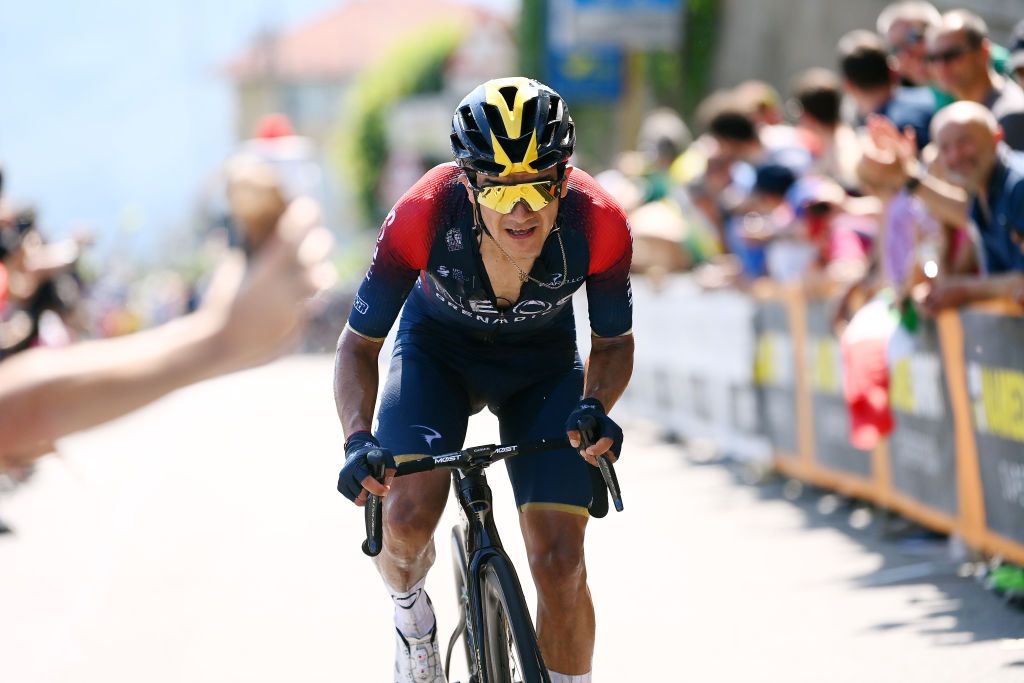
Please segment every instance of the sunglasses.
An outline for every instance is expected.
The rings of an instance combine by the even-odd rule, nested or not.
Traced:
[[[941,52],[930,53],[926,56],[926,60],[930,63],[949,63],[958,60],[970,50],[964,46],[956,46]]]
[[[892,54],[897,54],[907,50],[911,47],[919,44],[924,41],[925,35],[923,31],[916,30],[912,30],[907,32],[905,39],[901,42],[892,46],[891,51]]]
[[[539,211],[556,199],[560,194],[560,189],[563,178],[558,178],[518,184],[478,186],[471,182],[473,189],[480,204],[499,213],[506,214],[511,213],[516,204],[521,201],[525,201],[532,211]]]

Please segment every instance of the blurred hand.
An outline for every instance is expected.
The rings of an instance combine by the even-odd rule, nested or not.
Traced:
[[[270,237],[287,206],[277,173],[272,166],[259,160],[246,158],[237,158],[229,162],[227,169],[227,196],[232,216],[243,235],[246,243],[252,252],[258,252]]]
[[[751,245],[764,244],[772,240],[775,236],[775,230],[769,218],[759,213],[750,212],[743,216],[740,232],[743,240]]]
[[[327,258],[333,243],[330,234],[322,227],[319,206],[310,198],[299,198],[289,204],[273,233],[268,236],[264,245],[248,265],[239,255],[231,256],[215,277],[203,309],[218,320],[217,349],[232,368],[246,367],[270,360],[288,347],[303,330],[312,304],[311,297],[334,284],[335,273]]]
[[[934,282],[929,289],[926,283],[922,283],[914,288],[912,295],[917,302],[922,312],[929,317],[935,317],[942,309],[961,306],[973,300],[971,289],[967,283],[950,279],[942,282]]]
[[[868,117],[867,123],[868,135],[862,139],[862,157],[858,171],[862,175],[870,179],[871,183],[892,189],[902,188],[911,175],[918,172],[916,137],[912,129],[908,129],[906,133],[900,133],[889,120],[881,116],[873,115]]]

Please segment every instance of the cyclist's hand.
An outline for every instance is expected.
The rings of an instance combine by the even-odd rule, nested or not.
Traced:
[[[346,461],[339,475],[337,490],[360,507],[365,504],[367,492],[379,496],[384,496],[388,493],[396,468],[395,458],[390,451],[381,447],[378,441],[368,432],[358,432],[350,436],[346,444]],[[383,454],[385,466],[385,475],[383,484],[372,476],[367,457],[374,450]]]
[[[579,449],[580,454],[587,462],[596,467],[597,463],[596,457],[603,454],[608,455],[614,463],[620,455],[623,441],[623,433],[621,428],[610,418],[606,414],[603,406],[600,401],[594,398],[586,398],[581,401],[579,405],[570,415],[566,424],[566,432],[572,447]],[[588,437],[591,443],[590,448],[580,450],[581,440],[579,421],[587,417],[592,418],[595,425]]]

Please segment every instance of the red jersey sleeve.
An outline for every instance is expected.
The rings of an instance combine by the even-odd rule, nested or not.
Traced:
[[[453,164],[444,164],[429,171],[402,196],[384,221],[378,234],[370,267],[356,295],[348,321],[349,326],[360,335],[373,339],[383,339],[393,324],[418,276],[427,266],[432,245],[438,226],[439,195],[450,191],[453,180],[458,174],[458,170]]]
[[[587,281],[588,307],[592,331],[595,335],[604,337],[617,336],[629,333],[632,328],[632,296],[629,275],[632,253],[632,239],[625,213],[613,198],[589,175],[575,168],[570,175],[570,189],[578,191],[584,196],[582,223],[588,241],[590,256]]]

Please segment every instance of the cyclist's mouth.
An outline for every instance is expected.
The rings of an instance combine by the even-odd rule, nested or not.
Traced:
[[[533,235],[537,228],[533,227],[520,229],[506,229],[506,233],[510,235],[511,238],[516,239],[526,239]]]

